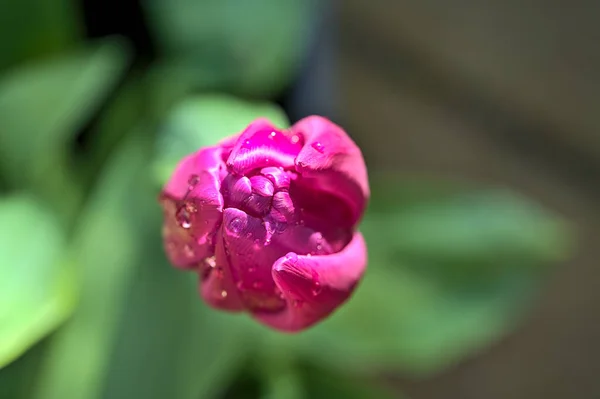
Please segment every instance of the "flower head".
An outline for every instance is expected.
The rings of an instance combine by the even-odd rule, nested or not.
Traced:
[[[297,331],[308,327],[326,317],[348,298],[362,275],[367,262],[366,247],[362,236],[356,229],[370,195],[365,164],[360,150],[341,128],[323,117],[311,116],[300,121],[288,130],[280,131],[263,118],[255,121],[240,134],[224,140],[216,146],[203,148],[182,160],[163,190],[161,201],[164,211],[163,239],[169,260],[179,268],[190,269],[199,273],[201,297],[214,308],[232,311],[247,311],[264,324],[283,331]]]

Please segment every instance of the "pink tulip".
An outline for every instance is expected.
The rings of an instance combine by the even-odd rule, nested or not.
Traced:
[[[365,164],[360,150],[340,127],[322,117],[312,116],[300,121],[288,130],[278,130],[265,119],[259,119],[250,124],[242,133],[224,140],[216,146],[203,148],[182,160],[164,188],[161,198],[164,214],[163,236],[166,252],[171,263],[180,268],[193,270],[199,273],[201,297],[212,307],[230,311],[247,311],[257,320],[273,328],[284,331],[300,331],[325,318],[349,298],[365,270],[367,254],[364,238],[356,230],[370,195]]]

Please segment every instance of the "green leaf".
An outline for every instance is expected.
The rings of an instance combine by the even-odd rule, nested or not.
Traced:
[[[230,0],[151,0],[144,3],[150,26],[160,50],[172,61],[170,66],[180,75],[187,75],[194,87],[206,90],[223,90],[240,94],[250,94],[254,96],[270,96],[283,89],[296,71],[306,50],[311,31],[317,2],[313,0],[280,0],[276,2],[268,0],[256,0],[248,3]]]
[[[154,216],[148,215],[151,221],[145,228],[150,234],[145,234],[146,250],[128,290],[128,300],[123,309],[116,345],[109,369],[106,386],[103,397],[156,399],[171,398],[185,399],[210,398],[219,394],[233,377],[239,363],[248,356],[252,343],[247,340],[246,332],[237,322],[238,316],[226,314],[210,308],[200,299],[198,292],[198,274],[178,270],[167,263],[160,237],[160,222],[161,214],[157,211]]]
[[[0,169],[13,187],[32,189],[57,207],[66,212],[73,208],[77,191],[69,174],[67,152],[70,147],[69,142],[85,122],[89,119],[118,80],[126,64],[126,54],[119,42],[110,41],[100,45],[63,57],[20,68],[2,77],[0,81],[0,118],[2,125],[0,132]]]
[[[438,186],[436,191],[429,183],[419,185],[401,184],[385,190],[385,198],[375,198],[362,228],[367,236],[373,237],[370,244],[387,252],[389,256],[411,263],[433,268],[440,267],[437,272],[447,272],[454,275],[474,276],[505,271],[506,268],[537,267],[562,256],[568,251],[569,240],[557,218],[552,217],[539,206],[516,194],[504,189],[475,190],[467,188]],[[386,207],[385,202],[399,201],[395,209]],[[388,234],[383,235],[377,233],[383,228]],[[376,187],[374,196],[379,194]]]
[[[0,200],[0,368],[20,355],[64,321],[73,309],[75,295],[71,269],[64,258],[63,253],[65,245],[64,234],[55,217],[31,198],[14,196]]]
[[[310,365],[303,368],[301,375],[306,388],[305,397],[312,399],[328,399],[333,398],[356,399],[405,399],[406,397],[399,392],[394,391],[384,386],[383,381],[378,381],[374,378],[365,375],[347,374],[338,373],[334,370],[318,365]]]
[[[505,191],[452,188],[443,185],[436,189],[390,180],[384,192],[374,186],[372,206],[362,226],[369,247],[369,265],[366,276],[351,300],[328,320],[304,334],[290,339],[288,343],[324,363],[337,368],[375,372],[388,369],[399,370],[418,376],[430,375],[472,354],[512,330],[523,316],[544,278],[547,266],[563,258],[568,247],[566,231],[557,219],[529,201]]]
[[[173,109],[162,127],[157,143],[157,153],[154,164],[154,171],[157,182],[162,185],[170,176],[178,162],[185,156],[205,146],[215,145],[219,141],[224,138],[240,132],[253,120],[260,117],[265,117],[278,127],[285,128],[289,127],[289,121],[281,109],[275,105],[267,103],[257,103],[247,102],[230,96],[219,94],[192,97],[188,98]]]
[[[155,211],[152,191],[149,186],[145,166],[148,160],[147,141],[139,134],[129,138],[112,158],[94,191],[90,201],[81,218],[75,235],[76,239],[73,244],[74,260],[80,271],[81,295],[78,307],[70,321],[56,333],[49,348],[41,379],[37,384],[36,397],[41,399],[64,398],[88,399],[101,397],[102,385],[108,369],[111,352],[118,330],[117,325],[134,271],[134,267],[144,249],[143,234],[145,217]]]
[[[26,60],[35,59],[56,53],[71,45],[79,37],[77,16],[77,9],[70,0],[54,0],[50,2],[43,0],[22,0],[18,1],[6,1],[2,3],[2,12],[0,12],[0,62],[0,70]]]

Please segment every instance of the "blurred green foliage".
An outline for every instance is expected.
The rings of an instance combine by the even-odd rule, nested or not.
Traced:
[[[5,364],[13,360],[32,345],[51,331],[68,316],[74,305],[74,282],[70,275],[73,271],[71,261],[65,254],[65,235],[55,217],[42,205],[28,196],[15,196],[0,198],[0,364]]]
[[[79,14],[67,2],[57,1],[52,8],[37,0],[0,5],[0,16],[30,17],[28,24],[2,23],[0,74],[0,364],[0,397],[15,398],[245,398],[385,398],[391,396],[376,379],[382,373],[397,372],[416,377],[429,376],[471,355],[510,331],[523,316],[551,266],[568,252],[569,237],[559,220],[533,203],[508,191],[372,173],[373,199],[361,227],[369,247],[369,268],[354,297],[328,320],[306,332],[293,336],[270,331],[243,315],[231,315],[209,309],[199,300],[196,276],[171,269],[163,254],[160,234],[162,213],[156,201],[159,189],[181,156],[237,132],[256,117],[267,117],[282,128],[290,124],[282,110],[267,101],[289,82],[303,57],[312,2],[285,0],[270,8],[264,0],[234,5],[232,1],[151,0],[143,4],[161,53],[155,63],[126,73],[132,54],[122,39],[87,42],[78,34]],[[263,102],[235,98],[232,94],[250,94]],[[82,130],[87,144],[81,147]]]
[[[316,17],[315,11],[318,4],[317,0],[255,0],[242,2],[235,0],[145,0],[147,16],[157,43],[166,56],[165,65],[190,78],[190,85],[195,87],[225,90],[232,93],[265,97],[274,95],[286,85],[299,67],[313,26],[310,22]]]

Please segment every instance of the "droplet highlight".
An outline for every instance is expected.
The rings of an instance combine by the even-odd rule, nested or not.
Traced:
[[[235,217],[237,218],[233,218],[229,223],[229,229],[234,232],[237,233],[238,233],[242,230],[243,226],[243,222],[242,219]]]
[[[322,291],[322,287],[319,282],[315,282],[312,289],[312,295],[314,296],[318,296]]]
[[[191,216],[191,214],[187,207],[188,206],[181,206],[181,207],[177,209],[175,216],[177,222],[179,226],[185,229],[189,229],[192,225]]]
[[[189,177],[188,182],[189,188],[190,190],[194,188],[199,182],[199,176],[194,174]]]
[[[324,152],[324,148],[322,144],[319,142],[314,142],[311,144],[312,148],[313,148],[320,153],[322,153]]]

